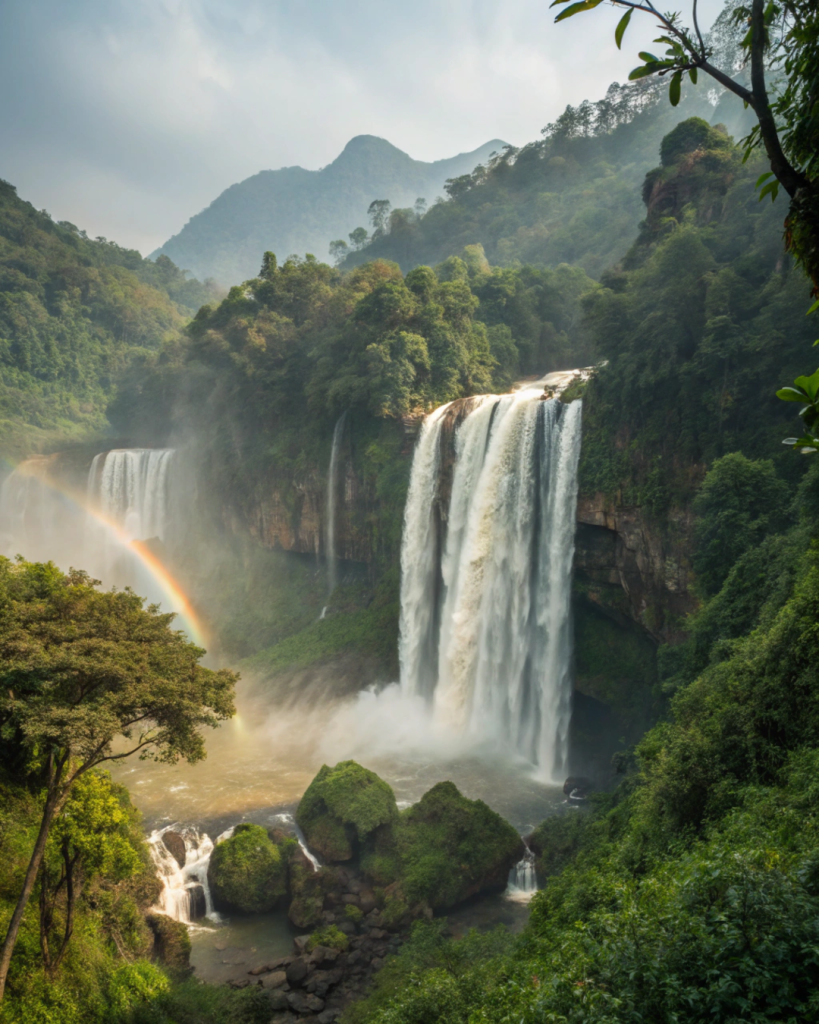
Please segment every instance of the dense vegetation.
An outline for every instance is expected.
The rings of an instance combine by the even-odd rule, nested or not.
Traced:
[[[0,454],[16,457],[44,447],[87,438],[107,431],[106,409],[118,377],[136,351],[158,350],[164,341],[177,336],[192,313],[215,294],[214,289],[189,278],[166,258],[153,262],[104,239],[92,240],[68,222],[57,223],[16,196],[14,186],[0,180]]]
[[[482,168],[448,182],[448,200],[436,203],[420,219],[413,210],[392,210],[384,234],[375,234],[369,244],[348,256],[342,265],[347,268],[378,257],[397,261],[406,272],[418,264],[437,264],[468,245],[481,244],[490,262],[500,267],[525,265],[554,267],[566,262],[597,278],[628,251],[642,216],[638,187],[655,162],[661,138],[681,119],[695,115],[728,123],[732,131],[739,131],[744,123],[741,104],[731,99],[714,109],[704,95],[690,95],[675,112],[668,106],[660,89],[643,81],[622,86],[613,83],[604,100],[568,108],[557,120],[543,129],[543,138],[517,150],[508,146]]]

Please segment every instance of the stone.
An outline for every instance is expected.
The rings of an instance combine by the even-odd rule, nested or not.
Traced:
[[[368,934],[371,939],[376,941],[386,939],[389,937],[389,933],[387,931],[377,928],[371,928]]]
[[[272,1010],[277,1011],[288,1010],[290,1005],[288,999],[288,994],[278,988],[269,992],[269,1003]]]
[[[317,1019],[319,1024],[334,1024],[340,1015],[338,1011],[326,1009],[319,1014]]]
[[[241,990],[249,986],[251,983],[249,979],[242,979],[240,980],[230,980],[228,983],[229,987],[236,990]]]
[[[294,938],[294,946],[299,954],[303,954],[310,940],[311,936],[310,934],[304,934]]]
[[[573,799],[585,799],[593,788],[593,784],[591,780],[585,777],[577,776],[570,776],[565,781],[563,785],[563,793]]]
[[[182,836],[177,832],[171,830],[163,833],[162,838],[163,844],[169,852],[173,855],[180,867],[184,867],[186,862],[187,852],[185,842]]]
[[[324,1000],[313,994],[301,992],[290,992],[286,997],[291,1009],[300,1014],[305,1016],[312,1013],[317,1013],[324,1009]]]
[[[199,920],[206,916],[207,908],[204,887],[199,883],[187,886],[189,905],[189,916],[191,921]]]
[[[286,974],[286,979],[289,984],[294,987],[302,985],[310,971],[308,963],[303,959],[300,958],[295,960],[287,967]]]
[[[347,920],[341,920],[336,926],[340,931],[349,936],[354,936],[356,933],[356,928],[354,924]]]
[[[376,909],[377,905],[375,897],[371,890],[364,888],[359,894],[359,905],[363,913],[367,915]]]
[[[325,967],[334,965],[338,959],[340,954],[339,950],[333,948],[322,946],[316,946],[309,957],[309,961],[316,965],[316,967]]]
[[[358,894],[346,893],[342,895],[342,902],[346,905],[360,906],[360,900]]]
[[[264,977],[261,982],[264,988],[269,989],[277,989],[282,987],[288,983],[287,972],[281,970],[272,972]]]

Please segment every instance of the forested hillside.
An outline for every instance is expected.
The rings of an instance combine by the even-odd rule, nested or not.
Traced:
[[[193,312],[216,291],[189,278],[166,258],[154,262],[104,239],[92,240],[66,221],[59,224],[18,197],[13,186],[0,181],[0,453],[14,457],[107,431],[106,409],[117,380],[135,351],[155,350],[179,333]]]
[[[365,135],[354,137],[335,160],[317,172],[298,167],[265,170],[227,189],[152,255],[164,254],[203,279],[211,276],[226,287],[254,275],[264,252],[272,249],[280,256],[315,254],[320,259],[326,258],[330,242],[367,224],[367,211],[372,201],[387,200],[398,206],[411,206],[420,198],[430,205],[443,191],[446,179],[469,173],[505,144],[495,139],[473,151],[430,163],[415,160],[382,138]],[[363,228],[359,244],[367,237],[367,228]]]
[[[677,109],[669,107],[657,82],[645,79],[622,86],[613,83],[604,99],[568,108],[555,122],[543,128],[543,138],[516,149],[509,146],[476,172],[455,178],[447,184],[448,200],[434,204],[420,219],[412,209],[393,209],[386,229],[360,251],[348,254],[343,265],[347,268],[377,257],[397,261],[405,272],[418,264],[435,264],[460,251],[465,245],[481,244],[491,264],[501,266],[524,264],[552,267],[564,262],[581,267],[595,279],[627,252],[643,214],[638,191],[646,173],[656,165],[661,139],[683,118],[699,115],[714,124],[725,123],[731,133],[743,134],[748,124],[740,102],[731,96],[713,107],[705,91],[690,92]]]

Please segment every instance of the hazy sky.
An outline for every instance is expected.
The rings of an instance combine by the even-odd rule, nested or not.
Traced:
[[[150,253],[229,185],[262,169],[293,165],[316,169],[332,161],[354,134],[380,135],[418,159],[433,160],[470,150],[496,136],[518,145],[531,140],[570,103],[599,98],[613,80],[623,81],[636,62],[635,52],[655,35],[649,20],[634,18],[622,54],[615,49],[612,32],[621,13],[607,5],[557,26],[545,0],[198,0],[0,0],[0,176],[15,184],[21,197],[89,231]],[[700,0],[706,26],[721,7],[720,0]]]

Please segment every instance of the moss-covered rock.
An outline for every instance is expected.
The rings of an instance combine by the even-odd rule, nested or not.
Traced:
[[[291,900],[288,909],[288,916],[293,925],[302,931],[316,927],[320,922],[326,892],[336,884],[333,873],[323,868],[316,871],[300,848],[296,847],[290,856],[289,873],[289,884]]]
[[[589,816],[585,811],[578,809],[568,813],[548,818],[539,825],[528,839],[529,848],[535,853],[537,874],[542,879],[557,874],[569,863],[574,860],[587,837],[586,827],[590,820]]]
[[[211,856],[207,875],[215,906],[255,913],[270,911],[283,901],[287,892],[287,861],[290,850],[288,841],[280,845],[273,842],[264,828],[253,824],[241,824],[235,828],[233,835],[216,846]]]
[[[372,847],[362,857],[362,868],[377,884],[388,887],[385,891],[393,897],[387,899],[384,912],[389,917],[400,916],[421,903],[438,910],[446,909],[480,892],[505,887],[511,866],[522,856],[523,846],[521,838],[512,826],[480,800],[473,801],[463,797],[452,782],[442,782],[433,787],[419,802],[401,813],[394,825],[379,831]]]
[[[153,957],[172,973],[177,975],[186,973],[190,968],[191,944],[186,924],[159,913],[153,913],[146,916],[146,922],[154,936]]]
[[[296,817],[309,846],[330,862],[348,861],[356,856],[361,844],[378,829],[393,824],[399,817],[392,788],[372,772],[352,761],[344,761],[332,768],[323,766],[306,791],[300,803]]]

